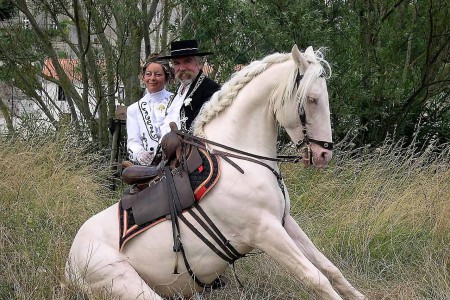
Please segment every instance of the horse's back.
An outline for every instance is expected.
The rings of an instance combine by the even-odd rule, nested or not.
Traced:
[[[80,242],[84,244],[85,242],[90,240],[97,239],[110,243],[118,241],[118,223],[118,203],[113,205],[98,213],[87,220],[85,222],[79,229],[75,238],[74,243]]]
[[[85,221],[78,231],[73,241],[70,251],[68,264],[71,264],[70,268],[77,269],[82,269],[86,268],[88,263],[92,262],[89,258],[97,257],[99,251],[95,249],[101,249],[105,247],[109,247],[113,248],[117,243],[117,250],[118,248],[118,233],[117,210],[117,204],[114,204]]]

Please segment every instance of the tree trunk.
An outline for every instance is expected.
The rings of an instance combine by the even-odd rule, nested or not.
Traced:
[[[0,98],[0,110],[3,114],[4,119],[5,119],[8,132],[11,136],[14,132],[14,129],[11,115],[8,106],[2,101],[4,100]]]

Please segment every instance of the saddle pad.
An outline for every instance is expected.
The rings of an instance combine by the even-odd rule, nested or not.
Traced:
[[[216,155],[212,155],[205,150],[198,148],[202,161],[201,165],[190,173],[189,176],[190,183],[193,190],[196,202],[198,202],[211,190],[218,180],[220,176],[220,165]],[[166,215],[162,215],[150,221],[140,225],[136,224],[131,206],[125,209],[121,201],[119,201],[118,209],[119,229],[119,250],[122,249],[127,241],[155,225],[167,220]],[[151,201],[161,201],[156,199],[151,199]],[[163,201],[167,201],[167,199],[160,199]]]

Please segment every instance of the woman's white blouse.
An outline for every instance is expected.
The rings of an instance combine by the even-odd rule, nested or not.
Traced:
[[[164,89],[156,93],[151,93],[147,92],[138,102],[134,103],[127,108],[127,119],[126,123],[127,133],[127,147],[130,160],[137,161],[137,154],[143,150],[150,151],[155,151],[162,136],[161,127],[164,123],[167,106],[173,94]]]

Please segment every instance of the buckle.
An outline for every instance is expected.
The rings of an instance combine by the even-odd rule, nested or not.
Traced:
[[[310,146],[309,144],[300,149],[300,153],[302,154],[302,160],[308,164],[312,164],[312,151]]]
[[[166,178],[166,176],[164,175],[162,176],[157,178],[149,182],[148,186],[151,187],[155,185]]]

